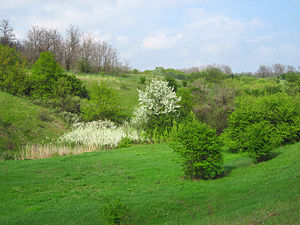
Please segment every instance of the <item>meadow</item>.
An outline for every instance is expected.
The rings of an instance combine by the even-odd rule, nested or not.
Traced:
[[[19,52],[13,48],[0,45],[0,104],[0,224],[289,224],[299,224],[300,182],[300,110],[300,72],[289,72],[264,78],[226,72],[223,67],[209,67],[191,73],[159,67],[148,71],[126,71],[116,68],[110,73],[101,71],[97,73],[67,72],[56,60],[51,52],[42,52],[34,64],[28,67]],[[85,64],[79,64],[81,69],[98,69]]]
[[[227,169],[228,176],[215,180],[202,181],[184,179],[178,163],[178,157],[166,144],[140,145],[127,148],[36,160],[14,161],[0,161],[0,175],[1,179],[0,190],[1,201],[0,206],[1,213],[0,224],[104,224],[102,219],[101,212],[108,199],[113,200],[118,199],[128,208],[123,224],[299,224],[300,188],[300,147],[299,143],[294,145],[286,146],[275,150],[276,157],[264,163],[255,164],[245,155],[240,155],[229,153],[224,153],[224,164]]]

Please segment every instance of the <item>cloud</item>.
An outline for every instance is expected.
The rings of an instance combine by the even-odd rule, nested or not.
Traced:
[[[119,43],[124,44],[128,44],[129,42],[129,38],[127,36],[121,35],[116,35],[116,39]]]
[[[151,36],[148,37],[144,39],[142,43],[142,47],[143,49],[152,50],[158,50],[170,48],[174,47],[178,41],[180,41],[183,37],[183,35],[181,34],[171,35],[164,33],[158,33],[157,35]]]
[[[243,38],[246,42],[253,43],[266,42],[272,40],[272,36],[270,35],[262,35],[264,36],[253,37],[255,38],[247,37]]]
[[[195,66],[211,63],[228,64],[238,70],[241,68],[250,69],[260,60],[260,64],[274,60],[278,62],[282,59],[290,59],[296,62],[299,57],[299,38],[294,35],[288,30],[284,37],[277,27],[262,19],[268,20],[267,14],[263,15],[246,12],[247,16],[241,14],[231,13],[236,4],[243,4],[235,1],[215,0],[105,0],[64,0],[47,0],[43,1],[33,0],[22,0],[8,1],[0,0],[0,14],[12,22],[18,37],[24,37],[31,25],[56,28],[63,34],[70,24],[78,25],[81,31],[94,34],[96,40],[107,41],[115,47],[119,49],[120,55],[130,59],[131,64],[141,69],[149,69],[153,66],[163,66],[177,68]],[[226,2],[224,10],[219,8]],[[298,52],[294,52],[293,48],[297,48]],[[237,7],[233,11],[241,8]]]

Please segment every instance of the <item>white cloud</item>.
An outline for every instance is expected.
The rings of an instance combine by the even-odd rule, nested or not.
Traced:
[[[38,1],[36,0],[0,0],[0,5],[2,9],[7,10],[14,9],[22,7],[27,6],[36,2]]]
[[[119,43],[124,44],[128,44],[129,42],[129,38],[127,36],[121,35],[116,35],[116,39]]]
[[[56,28],[63,34],[70,24],[78,25],[80,30],[93,34],[97,40],[107,41],[119,50],[120,54],[128,58],[133,65],[142,68],[148,68],[153,65],[159,65],[173,67],[184,67],[197,66],[201,63],[214,63],[234,65],[239,64],[247,69],[247,62],[257,63],[259,59],[262,63],[276,59],[279,63],[281,58],[295,60],[299,55],[300,49],[296,52],[292,49],[299,46],[298,38],[294,36],[293,45],[287,40],[278,40],[284,35],[273,29],[271,34],[268,30],[270,23],[263,20],[257,14],[252,17],[236,16],[230,15],[229,11],[220,12],[200,8],[210,4],[224,4],[225,0],[214,1],[210,0],[100,0],[47,0],[43,1],[33,0],[0,0],[0,14],[12,22],[18,37],[24,36],[31,25]],[[288,32],[285,37],[289,38],[293,35]],[[204,2],[206,4],[198,4]]]
[[[272,36],[270,35],[262,35],[264,36],[253,37],[255,38],[247,37],[242,38],[247,42],[251,43],[255,43],[264,42],[272,40]]]
[[[158,33],[157,35],[151,36],[148,37],[144,39],[142,43],[142,47],[143,49],[152,50],[158,50],[170,48],[174,47],[178,41],[179,41],[183,38],[183,34],[169,35],[165,33]]]

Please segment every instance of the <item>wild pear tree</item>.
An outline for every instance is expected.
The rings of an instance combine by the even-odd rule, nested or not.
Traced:
[[[139,100],[139,105],[135,108],[132,123],[137,126],[143,127],[149,130],[157,129],[161,130],[172,126],[172,122],[178,114],[178,110],[180,106],[178,103],[182,99],[177,96],[173,88],[173,87],[168,86],[168,82],[154,79],[146,88],[145,91],[138,90]]]

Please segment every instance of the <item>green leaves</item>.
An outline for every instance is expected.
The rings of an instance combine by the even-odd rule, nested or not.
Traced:
[[[176,152],[182,157],[183,161],[183,169],[186,176],[193,179],[206,179],[215,178],[219,176],[224,172],[221,166],[222,158],[221,152],[220,150],[221,146],[215,131],[210,128],[205,124],[200,123],[196,121],[193,121],[185,124],[180,124],[178,130],[175,140],[171,145],[175,152]]]
[[[83,86],[81,81],[74,76],[69,75],[65,74],[63,68],[56,62],[54,57],[52,53],[48,52],[42,52],[39,58],[34,65],[32,70],[32,74],[30,78],[31,90],[30,94],[35,98],[65,98],[68,96],[77,96],[87,98],[88,94],[86,88]]]
[[[228,121],[229,125],[226,134],[231,140],[227,143],[229,146],[232,152],[247,151],[254,160],[258,161],[262,161],[268,158],[267,156],[273,148],[280,146],[282,144],[293,143],[300,140],[300,120],[299,103],[291,97],[284,93],[278,93],[259,97],[247,96],[239,100],[236,104],[236,109],[230,116]]]
[[[90,95],[91,95],[90,100],[85,100],[81,106],[82,116],[86,121],[99,120],[110,120],[116,122],[121,122],[122,116],[123,118],[122,111],[122,110],[120,106],[120,103],[115,92],[109,87],[104,83],[99,84],[101,85],[96,84],[92,87]]]
[[[0,45],[0,90],[1,90],[14,95],[23,95],[26,93],[27,83],[27,79],[25,71],[25,65],[26,63],[22,58],[19,52],[14,49],[7,46],[4,46]]]

